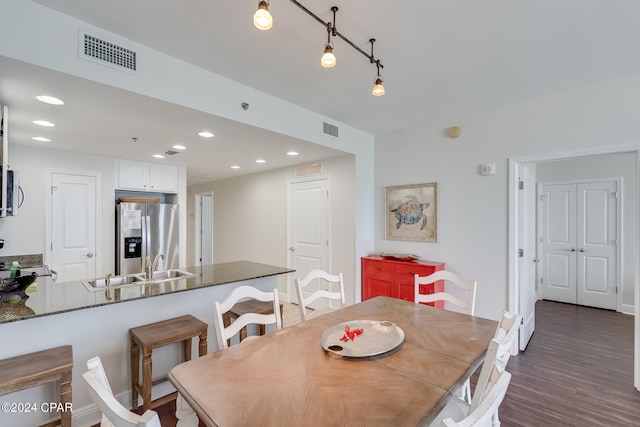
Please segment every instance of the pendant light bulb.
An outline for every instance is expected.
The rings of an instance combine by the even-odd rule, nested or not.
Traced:
[[[268,9],[269,4],[264,0],[259,1],[258,9],[254,15],[254,24],[258,29],[263,30],[269,30],[272,26],[273,22],[272,17]]]
[[[326,68],[331,68],[335,66],[336,64],[336,58],[332,51],[333,51],[333,49],[329,43],[325,47],[324,53],[321,58],[321,65]]]
[[[377,76],[374,87],[373,87],[372,91],[372,95],[375,96],[381,96],[385,94],[385,89],[383,85],[382,84],[382,80],[381,76]]]

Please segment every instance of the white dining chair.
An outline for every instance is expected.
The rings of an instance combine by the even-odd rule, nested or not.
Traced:
[[[101,427],[162,427],[158,415],[155,411],[149,409],[140,415],[130,411],[126,408],[114,397],[102,364],[99,357],[94,357],[87,362],[88,371],[84,372],[82,376],[88,387],[90,397],[102,413]]]
[[[322,299],[329,300],[329,304],[333,301],[339,301],[341,307],[345,305],[343,274],[332,275],[325,271],[320,269],[313,269],[303,279],[295,279],[296,290],[301,320],[302,321],[336,310],[329,305],[325,306],[317,306],[317,300]],[[317,287],[313,292],[305,291],[305,288],[313,287],[312,283]],[[312,309],[311,313],[307,315],[307,309]],[[332,287],[337,288],[332,291]],[[320,289],[324,287],[329,289]]]
[[[513,344],[517,338],[522,319],[522,315],[515,315],[505,311],[502,316],[497,327],[494,339],[490,342],[473,394],[470,409],[472,412],[481,404],[483,397],[488,394],[495,383],[500,374],[505,371],[510,357]],[[497,409],[493,416],[495,426],[500,425]]]
[[[462,279],[450,271],[444,270],[439,270],[427,276],[420,276],[416,274],[414,277],[414,301],[417,303],[430,303],[438,301],[443,301],[448,302],[463,310],[467,314],[474,315],[477,281],[467,281]],[[466,300],[446,291],[429,294],[420,294],[420,285],[431,284],[439,281],[445,281],[445,290],[448,286],[453,285],[466,295]]]
[[[474,315],[476,291],[477,285],[477,281],[467,281],[462,279],[450,271],[444,270],[439,270],[427,276],[414,275],[414,303],[431,303],[439,301],[443,301],[448,302],[463,310],[467,314]],[[420,294],[420,285],[431,284],[439,281],[444,281],[445,290],[449,286],[454,286],[467,296],[463,299],[446,291],[429,294]],[[471,397],[470,383],[468,379],[465,383],[456,393],[459,397],[470,404]]]
[[[449,400],[436,419],[429,426],[440,426],[443,420],[447,418],[454,420],[463,420],[475,413],[477,417],[487,409],[479,409],[480,407],[485,408],[491,403],[484,403],[486,399],[490,400],[496,398],[496,393],[492,393],[503,373],[506,373],[506,367],[511,353],[511,349],[517,337],[522,318],[520,315],[514,315],[505,311],[498,324],[494,337],[489,343],[475,388],[470,403],[458,396]],[[494,409],[490,416],[492,423],[468,424],[461,424],[477,426],[486,425],[500,426],[498,413],[499,403],[495,406],[489,406]],[[485,420],[485,414],[480,418]],[[500,398],[502,400],[503,394]]]
[[[443,418],[442,425],[446,427],[484,427],[491,426],[495,427],[500,424],[495,424],[495,416],[504,398],[511,379],[511,374],[504,370],[499,376],[489,391],[482,400],[478,407],[473,410],[463,419],[456,421],[452,417]]]
[[[236,288],[228,294],[226,298],[221,302],[216,301],[213,305],[214,313],[214,326],[216,331],[218,346],[220,350],[229,347],[227,340],[229,340],[237,334],[248,325],[268,325],[275,324],[277,330],[282,329],[282,320],[278,292],[277,288],[272,291],[268,292],[261,291],[254,287],[245,285]],[[273,310],[270,314],[247,313],[242,314],[225,327],[223,316],[232,309],[235,304],[248,299],[253,299],[264,302],[272,302],[273,306]]]

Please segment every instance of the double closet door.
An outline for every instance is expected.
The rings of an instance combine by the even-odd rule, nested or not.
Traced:
[[[617,180],[564,184],[541,184],[539,189],[542,232],[542,272],[541,289],[543,299],[615,310],[617,306],[616,286],[618,274],[618,240],[619,184]]]

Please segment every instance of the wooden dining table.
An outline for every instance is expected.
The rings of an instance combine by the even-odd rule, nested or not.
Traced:
[[[497,326],[497,322],[387,297],[376,297],[362,302],[181,364],[171,370],[168,378],[206,426],[413,426],[432,420],[447,402],[479,365]],[[323,348],[321,341],[324,332],[340,323],[371,320],[392,322],[404,332],[404,342],[386,353],[365,357],[343,357]]]

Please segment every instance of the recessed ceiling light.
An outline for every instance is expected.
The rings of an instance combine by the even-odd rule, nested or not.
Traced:
[[[31,139],[41,142],[51,142],[51,139],[50,139],[43,137],[34,137]]]
[[[202,131],[197,134],[200,136],[206,138],[210,138],[214,137],[214,134],[208,131]]]
[[[240,166],[236,165],[233,165],[229,168],[234,169],[240,169]]]
[[[286,153],[289,156],[295,156],[299,155],[299,153],[295,151],[290,151]]]
[[[152,157],[156,158],[161,159],[165,158],[165,156],[160,154],[154,154]]]
[[[186,150],[187,148],[186,146],[178,144],[174,145],[171,147],[177,150]]]
[[[35,97],[38,100],[45,103],[55,105],[64,105],[64,101],[58,98],[52,96],[44,95],[39,95]]]
[[[49,127],[54,127],[55,125],[54,123],[44,120],[34,120],[33,123],[40,126]]]
[[[266,163],[266,160],[262,159],[258,159],[257,158],[256,163]]]

